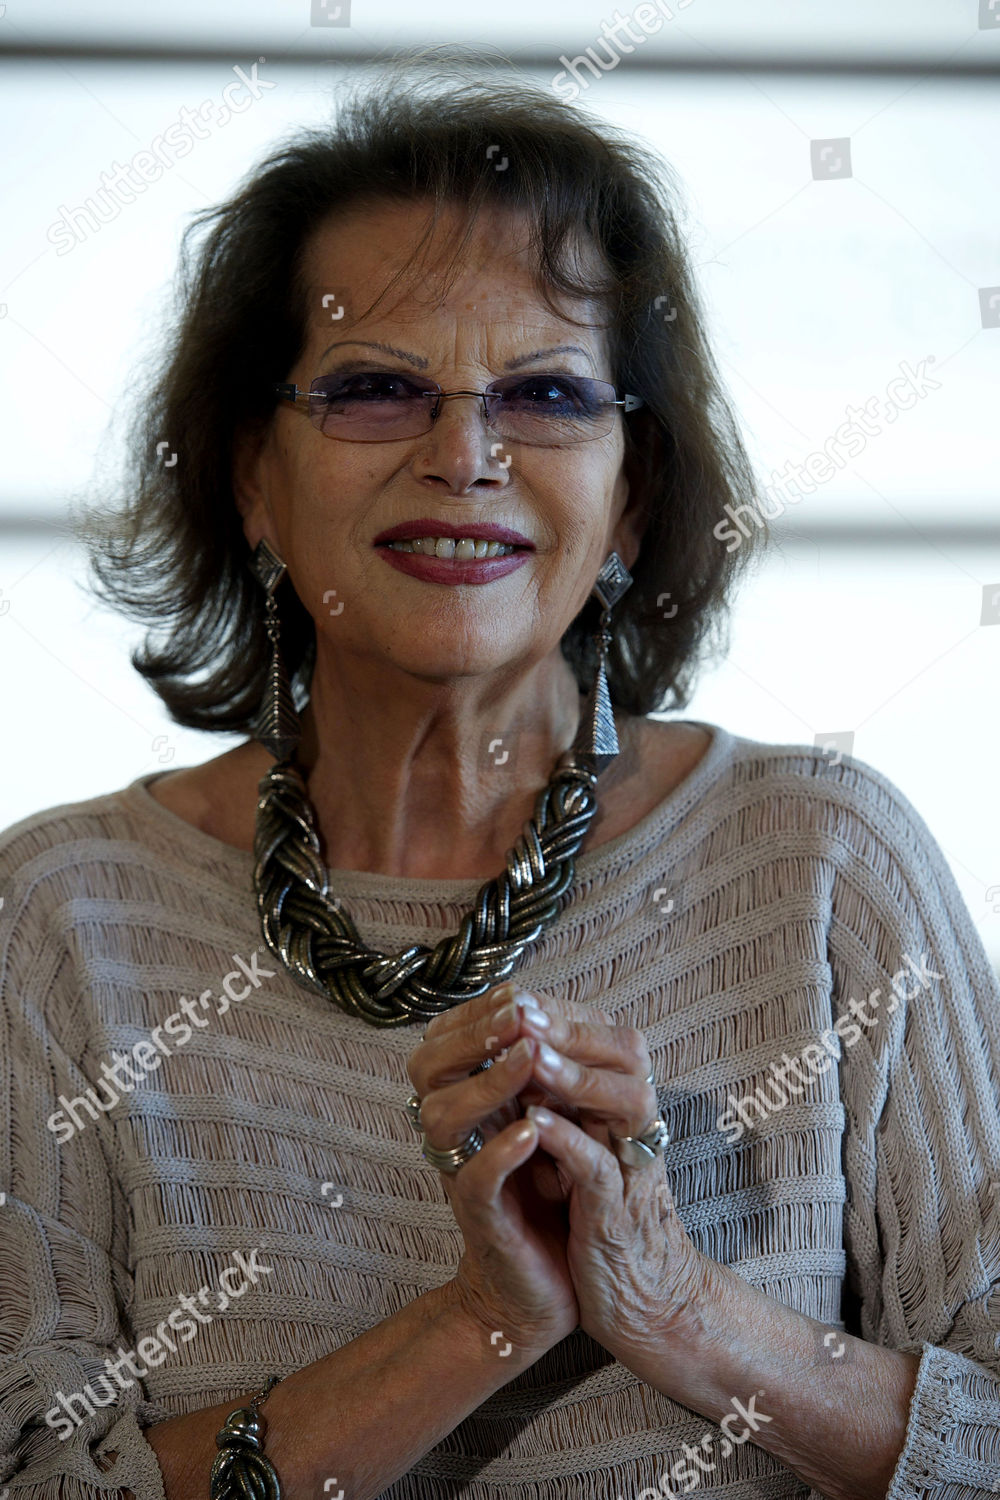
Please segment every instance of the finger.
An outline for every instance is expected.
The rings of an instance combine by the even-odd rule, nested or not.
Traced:
[[[516,1120],[499,1132],[478,1152],[459,1169],[462,1176],[463,1202],[467,1205],[478,1203],[482,1207],[497,1210],[500,1205],[500,1195],[508,1177],[530,1158],[538,1144],[538,1127],[531,1119]],[[453,1187],[458,1174],[441,1174],[446,1189]]]
[[[487,1058],[494,1058],[515,1042],[523,1030],[520,1015],[539,1018],[532,1026],[532,1035],[547,1035],[554,1025],[562,1029],[591,1022],[594,1014],[589,1007],[577,1003],[539,996],[508,983],[431,1020],[424,1039],[408,1057],[406,1064],[408,1074],[420,1099],[433,1088],[460,1079]],[[607,1033],[615,1028],[601,1021],[599,1028]]]
[[[615,1024],[607,1014],[589,1005],[573,1002],[560,1002],[515,989],[514,996],[517,1001],[531,1000],[531,1005],[523,1009],[521,1033],[536,1036],[552,1045],[553,1037],[557,1039],[560,1050],[595,1063],[602,1062],[614,1066],[605,1048],[594,1042],[590,1029],[599,1023],[605,1034]],[[517,1102],[523,1109],[535,1103],[563,1113],[571,1120],[578,1121],[580,1110],[544,1085],[536,1076],[518,1096]]]
[[[639,1135],[658,1115],[658,1097],[655,1087],[635,1073],[624,1074],[601,1067],[590,1067],[580,1063],[540,1042],[532,1076],[563,1103],[576,1109],[584,1121],[592,1120],[618,1135]]]
[[[491,1009],[483,1006],[484,996],[459,1008],[465,1012],[465,1017],[431,1034],[407,1057],[407,1071],[421,1099],[433,1089],[467,1078],[472,1070],[487,1058],[495,1058],[516,1042],[521,1030],[521,1011],[518,1004],[502,997]]]
[[[553,1015],[548,1026],[537,1028],[530,1012],[526,1012],[521,1034],[538,1036],[539,1041],[533,1083],[545,1089],[564,1106],[570,1106],[606,1124],[618,1134],[636,1134],[657,1116],[658,1098],[655,1086],[647,1082],[651,1067],[649,1054],[642,1031],[633,1027],[596,1025]]]
[[[524,1010],[524,1033],[534,1035],[562,1054],[588,1066],[601,1067],[644,1078],[650,1071],[651,1062],[643,1033],[638,1028],[612,1024],[596,1023],[585,1009],[580,1017],[548,1011],[540,1023],[535,1020],[540,1007],[534,1006]]]
[[[477,1022],[484,1014],[496,1011],[513,1000],[553,1014],[559,1014],[584,1021],[597,1021],[609,1027],[614,1024],[610,1016],[591,1005],[537,993],[508,979],[475,999],[453,1007],[432,1018],[425,1029],[422,1041],[439,1040]]]
[[[468,1023],[469,1019],[478,1017],[501,1006],[511,997],[508,992],[511,988],[508,981],[489,989],[482,995],[458,1005],[453,1006],[433,1017],[424,1029],[422,1042],[427,1043],[432,1039],[437,1040]]]
[[[552,1156],[561,1170],[572,1182],[577,1194],[577,1204],[587,1218],[594,1218],[622,1205],[626,1186],[618,1158],[606,1147],[571,1122],[556,1113],[532,1106],[525,1118],[534,1122],[538,1131],[538,1146]]]
[[[608,1027],[616,1024],[608,1013],[587,1002],[578,1002],[529,989],[512,981],[508,981],[494,992],[494,998],[504,997],[529,1004],[551,1015],[560,1015],[583,1022],[599,1022]]]
[[[576,1107],[561,1099],[538,1081],[533,1074],[527,1085],[518,1092],[515,1103],[522,1115],[531,1104],[540,1105],[563,1114],[571,1120],[578,1121],[581,1114]]]
[[[620,1226],[626,1213],[632,1214],[648,1245],[665,1245],[670,1253],[677,1253],[680,1265],[693,1247],[662,1173],[653,1163],[636,1168],[622,1162],[611,1150],[558,1114],[533,1107],[525,1118],[533,1120],[538,1130],[538,1148],[553,1158],[562,1181],[569,1185],[571,1230],[577,1213],[591,1228],[603,1226],[608,1244],[618,1255],[622,1245]]]
[[[421,1100],[420,1110],[423,1132],[429,1143],[439,1150],[451,1149],[466,1139],[476,1125],[480,1125],[517,1095],[530,1079],[533,1065],[533,1055],[537,1045],[530,1037],[523,1037],[512,1047],[505,1058],[483,1073],[432,1089]]]
[[[592,1021],[592,1010],[572,1002],[561,1002],[515,989],[514,998],[491,1013],[482,1014],[483,996],[461,1008],[465,1016],[444,1027],[444,1017],[434,1019],[439,1030],[411,1055],[406,1067],[422,1101],[434,1091],[465,1082],[484,1057],[503,1056],[521,1034],[543,1039],[529,1083],[518,1094],[519,1107],[542,1101],[577,1118],[584,1112],[604,1127],[597,1135],[607,1141],[607,1130],[623,1135],[639,1133],[656,1115],[658,1102],[655,1090],[645,1081],[651,1066],[643,1035],[639,1029]],[[482,1093],[465,1094],[465,1108],[456,1117],[469,1118],[472,1110],[479,1121]]]

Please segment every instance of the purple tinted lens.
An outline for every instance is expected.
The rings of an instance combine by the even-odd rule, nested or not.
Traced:
[[[507,377],[492,384],[489,391],[501,397],[501,409],[520,416],[559,421],[565,420],[601,423],[614,409],[615,391],[611,384],[585,377],[543,374],[539,375]]]
[[[437,387],[394,372],[343,372],[317,377],[310,386],[312,420],[322,431],[339,433],[361,440],[375,440],[419,433],[430,425],[431,398],[437,391]]]

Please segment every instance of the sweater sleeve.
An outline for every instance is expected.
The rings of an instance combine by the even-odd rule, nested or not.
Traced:
[[[77,1062],[87,1043],[86,1006],[59,915],[70,908],[53,901],[42,878],[32,883],[30,851],[4,840],[0,849],[0,1135],[0,1494],[18,1500],[166,1500],[161,1469],[141,1428],[174,1414],[147,1400],[143,1385],[119,1365],[119,1378],[111,1378],[106,1365],[134,1349],[128,1318],[133,1288],[128,1266],[127,1205],[115,1171],[112,1128],[104,1114],[61,1143],[47,1123],[62,1094],[73,1099],[89,1086]]]
[[[861,1338],[921,1356],[903,1446],[885,1500],[977,1500],[1000,1490],[1000,986],[942,852],[922,819],[900,790],[873,768],[855,760],[822,772],[833,779],[838,835],[828,946],[833,979],[832,1002],[841,1041],[841,1090],[845,1110],[844,1167],[847,1184],[845,1235],[849,1283],[859,1308]]]

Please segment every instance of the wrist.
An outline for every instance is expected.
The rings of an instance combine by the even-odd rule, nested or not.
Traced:
[[[725,1278],[734,1276],[727,1268],[689,1245],[682,1265],[656,1311],[638,1330],[634,1329],[614,1346],[602,1339],[613,1355],[642,1379],[665,1394],[690,1406],[695,1384],[710,1385],[711,1351],[728,1324],[727,1308],[729,1289]]]
[[[460,1348],[481,1365],[496,1371],[498,1388],[518,1373],[534,1364],[552,1345],[526,1344],[518,1341],[516,1334],[511,1328],[503,1328],[503,1318],[491,1320],[480,1313],[465,1294],[456,1278],[434,1290],[440,1303],[441,1313]]]

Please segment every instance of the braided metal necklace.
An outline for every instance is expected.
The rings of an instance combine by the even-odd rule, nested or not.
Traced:
[[[480,888],[457,933],[443,939],[432,949],[417,944],[394,956],[366,946],[338,899],[332,900],[303,769],[292,752],[301,730],[277,647],[278,621],[273,593],[285,565],[262,540],[253,563],[268,592],[268,631],[273,647],[268,697],[253,736],[280,757],[258,784],[253,877],[262,932],[268,947],[296,980],[375,1027],[394,1027],[429,1021],[435,1015],[487,992],[511,973],[526,948],[557,918],[575,874],[575,859],[597,809],[596,784],[600,772],[620,752],[605,671],[610,608],[633,581],[617,553],[610,553],[594,587],[604,607],[598,632],[599,664],[574,745],[561,755],[549,781],[536,798],[533,815],[507,856],[504,871]]]

